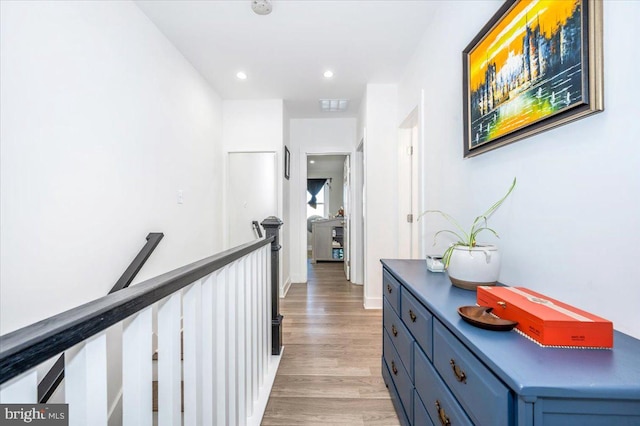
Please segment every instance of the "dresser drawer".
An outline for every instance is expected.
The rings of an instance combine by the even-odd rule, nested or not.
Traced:
[[[388,333],[393,344],[400,357],[403,364],[409,375],[411,381],[413,384],[413,338],[396,313],[390,306],[391,305],[384,299],[383,318],[384,327]]]
[[[434,425],[447,424],[447,420],[453,425],[457,426],[462,425],[474,425],[463,410],[433,367],[425,355],[417,345],[414,345],[415,356],[415,388],[419,397],[418,403],[421,399]],[[477,423],[480,425],[494,426],[490,423]],[[482,394],[477,396],[482,399]]]
[[[384,330],[383,335],[383,347],[384,359],[389,370],[392,381],[397,391],[410,423],[413,423],[413,400],[413,384],[407,372],[404,367],[388,333]]]
[[[433,422],[432,422],[424,405],[416,391],[414,389],[414,424],[417,426],[434,426]]]
[[[401,294],[401,317],[404,323],[409,329],[415,339],[430,359],[432,359],[432,331],[433,317],[429,311],[406,289],[402,287]]]
[[[400,423],[403,426],[411,426],[407,416],[398,395],[398,393],[394,383],[389,369],[383,357],[382,362],[382,373],[383,379],[389,391],[390,396]]]
[[[499,380],[453,335],[438,321],[434,321],[434,366],[442,377],[474,423],[484,425],[508,425],[512,407],[509,389]]]
[[[383,290],[384,298],[386,298],[393,309],[398,313],[400,312],[400,283],[394,278],[393,278],[389,272],[383,269]]]

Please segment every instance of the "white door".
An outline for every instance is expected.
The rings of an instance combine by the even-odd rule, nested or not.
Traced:
[[[230,152],[228,158],[227,216],[228,224],[228,248],[255,240],[257,236],[252,225],[252,220],[260,223],[269,216],[277,216],[277,173],[276,152]]]
[[[346,155],[343,168],[343,206],[344,210],[343,227],[343,251],[344,269],[347,280],[350,280],[350,243],[349,238],[351,226],[350,227],[351,207],[351,203],[350,199],[351,195],[350,172],[350,157]]]
[[[403,258],[416,258],[418,254],[418,242],[416,236],[417,227],[415,223],[417,216],[416,194],[417,186],[416,178],[417,174],[417,166],[416,162],[417,156],[416,148],[418,140],[418,121],[417,108],[405,120],[399,129],[398,148],[398,216],[399,220],[398,229],[398,257]]]

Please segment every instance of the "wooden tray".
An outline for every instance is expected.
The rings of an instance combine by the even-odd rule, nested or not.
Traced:
[[[514,321],[507,320],[499,318],[491,314],[493,308],[484,306],[462,306],[458,308],[458,312],[462,319],[471,324],[477,327],[489,330],[500,331],[508,331],[513,329],[518,323]]]

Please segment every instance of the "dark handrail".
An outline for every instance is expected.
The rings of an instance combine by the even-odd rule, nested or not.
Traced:
[[[147,243],[143,247],[110,291],[109,294],[113,293],[129,286],[144,265],[163,237],[164,233],[149,233],[146,238]],[[62,354],[42,379],[38,385],[38,403],[46,403],[50,398],[64,378],[64,369],[65,365],[64,354]]]
[[[244,256],[275,241],[275,236],[244,244],[150,279],[131,287],[121,290],[0,337],[0,384],[5,382],[39,364],[119,322],[154,303]]]
[[[65,368],[65,356],[63,352],[58,358],[40,382],[39,381],[37,392],[38,402],[42,404],[47,403],[64,378]]]
[[[263,238],[263,235],[259,225],[258,221],[252,221],[252,225],[253,225],[255,231],[256,231],[258,238]]]
[[[164,235],[163,233],[149,233],[146,238],[147,242],[125,271],[123,274],[110,291],[109,294],[113,293],[129,286],[146,262],[159,243],[162,239]]]

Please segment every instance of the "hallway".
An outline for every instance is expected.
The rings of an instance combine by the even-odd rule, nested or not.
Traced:
[[[284,316],[284,352],[262,423],[264,425],[399,425],[388,393],[381,376],[382,324],[382,312],[378,310],[364,310],[362,306],[363,287],[354,285],[345,280],[342,263],[318,263],[313,265],[309,264],[308,284],[293,284],[286,298],[281,300],[281,312]]]

